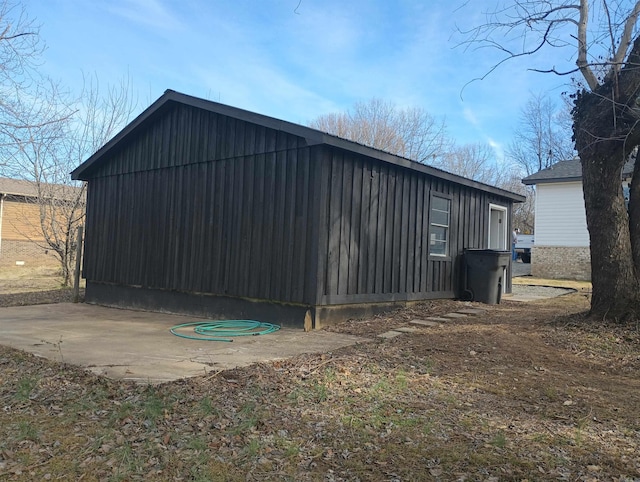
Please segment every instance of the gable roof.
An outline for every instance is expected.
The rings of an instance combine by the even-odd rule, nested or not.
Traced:
[[[515,193],[469,179],[423,164],[348,140],[308,127],[244,110],[234,107],[180,93],[172,90],[166,90],[164,94],[130,123],[113,138],[71,173],[72,179],[89,180],[88,171],[93,167],[100,164],[111,150],[159,111],[166,105],[172,103],[178,103],[212,112],[305,138],[308,145],[327,145],[368,156],[384,162],[400,166],[425,173],[433,176],[492,193],[512,200],[516,202],[524,202],[525,197]]]
[[[582,169],[580,159],[576,159],[560,161],[551,166],[526,177],[521,181],[526,185],[531,185],[548,183],[582,181]],[[632,158],[623,165],[622,177],[627,178],[631,177],[636,159]]]

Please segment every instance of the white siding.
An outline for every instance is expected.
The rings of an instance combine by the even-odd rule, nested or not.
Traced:
[[[561,183],[537,184],[536,189],[535,235],[535,244],[539,246],[557,246],[580,247],[589,246],[589,241],[581,182],[566,182]]]

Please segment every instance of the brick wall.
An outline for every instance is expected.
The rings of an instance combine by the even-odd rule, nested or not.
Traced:
[[[40,223],[40,209],[38,205],[33,202],[9,198],[4,200],[3,205],[1,233],[3,241],[6,239],[13,240],[44,240]]]
[[[532,250],[532,276],[541,278],[554,279],[568,279],[590,281],[591,268],[590,263],[590,251],[589,247],[570,247],[548,246],[534,246]]]
[[[45,245],[39,218],[40,214],[39,206],[33,200],[10,196],[3,201],[1,225],[0,266],[15,266],[17,262],[24,262],[24,266],[33,267],[54,267],[59,265],[59,259],[52,250],[41,246]]]
[[[0,251],[0,266],[15,266],[17,262],[24,262],[24,266],[29,266],[33,267],[40,266],[55,266],[59,265],[59,259],[51,249],[47,250],[30,241],[16,240],[2,240]]]

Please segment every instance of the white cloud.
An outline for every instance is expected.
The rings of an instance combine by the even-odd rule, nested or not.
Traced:
[[[467,121],[469,123],[473,126],[477,128],[479,125],[478,119],[472,109],[468,107],[464,107],[463,110],[463,116]]]
[[[182,24],[178,19],[176,14],[171,12],[168,8],[164,6],[160,0],[125,0],[121,3],[114,2],[107,4],[106,9],[112,13],[125,18],[133,22],[142,24],[163,30],[168,30],[172,31],[182,29]]]
[[[485,4],[469,2],[461,9],[455,9],[460,2],[409,0],[394,3],[386,0],[343,0],[303,1],[295,13],[298,2],[267,2],[256,0],[181,0],[117,0],[95,3],[78,0],[33,0],[37,15],[46,20],[47,69],[55,68],[54,74],[70,77],[69,72],[94,71],[103,80],[117,79],[129,71],[133,83],[141,89],[140,99],[157,98],[167,87],[302,124],[324,113],[346,110],[356,101],[379,97],[403,107],[421,106],[433,115],[446,118],[449,133],[461,143],[494,141],[496,147],[507,145],[522,106],[530,91],[541,91],[566,79],[527,72],[527,62],[507,62],[483,81],[473,82],[460,92],[471,79],[485,74],[495,61],[495,53],[454,48],[457,39],[451,39],[456,22],[472,23]]]
[[[233,75],[229,75],[225,69],[205,68],[195,65],[190,73],[195,76],[194,80],[210,99],[296,123],[304,124],[324,112],[340,110],[335,103],[325,98],[322,94],[295,82],[285,74],[265,63],[252,63],[248,65],[237,65]],[[237,78],[243,78],[244,82],[238,82]]]
[[[503,165],[505,156],[503,145],[490,137],[487,137],[487,142],[494,152],[496,160],[499,165]]]

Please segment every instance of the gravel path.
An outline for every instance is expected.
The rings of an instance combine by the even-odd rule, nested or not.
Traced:
[[[527,276],[531,276],[531,263],[525,263],[518,261],[513,263],[512,264],[513,277]]]

